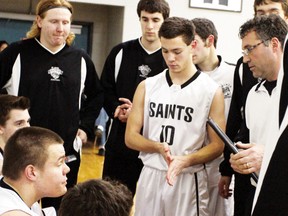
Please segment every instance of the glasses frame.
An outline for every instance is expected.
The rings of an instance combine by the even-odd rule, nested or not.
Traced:
[[[262,41],[256,44],[257,45],[250,46],[243,50],[242,51],[243,56],[248,56],[254,49],[266,41]]]

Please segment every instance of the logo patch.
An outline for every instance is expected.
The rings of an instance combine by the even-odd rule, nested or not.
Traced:
[[[147,78],[148,74],[152,71],[151,70],[148,65],[142,65],[138,67],[138,69],[140,73],[140,77],[142,77]]]
[[[49,74],[53,77],[49,80],[54,81],[60,81],[59,77],[63,74],[63,71],[58,67],[50,67],[52,68],[48,70],[48,74]]]
[[[231,90],[232,86],[229,84],[222,84],[221,86],[224,96],[224,98],[231,98],[232,97],[232,93]]]

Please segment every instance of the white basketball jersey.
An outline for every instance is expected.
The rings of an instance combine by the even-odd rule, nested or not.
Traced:
[[[32,216],[39,216],[39,214],[37,214],[30,209],[24,202],[20,197],[19,195],[18,195],[12,190],[1,187],[0,188],[0,201],[1,199],[0,206],[0,213],[1,215],[7,212],[15,210],[21,211],[26,213]]]
[[[233,82],[234,78],[234,74],[235,66],[229,65],[226,62],[222,61],[221,60],[221,64],[215,70],[208,72],[204,72],[208,75],[216,82],[219,84],[222,89],[223,95],[224,93],[225,112],[225,118],[227,121],[230,106],[232,97],[234,83]]]
[[[210,107],[216,91],[219,85],[207,75],[198,71],[188,81],[181,85],[176,85],[172,83],[168,70],[145,80],[145,89],[144,122],[143,133],[144,137],[154,141],[167,142],[170,146],[172,155],[186,155],[197,151],[203,147],[205,138],[206,128],[206,122],[210,111]],[[140,157],[146,167],[147,166],[162,170],[167,170],[167,164],[160,154],[154,153],[155,154],[140,152]],[[182,171],[196,172],[204,168],[204,166],[200,164],[188,168]]]

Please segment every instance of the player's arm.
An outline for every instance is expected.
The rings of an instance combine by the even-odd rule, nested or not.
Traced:
[[[142,81],[138,86],[134,95],[133,102],[133,106],[130,113],[127,123],[125,135],[125,142],[127,146],[128,147],[135,150],[150,153],[154,153],[156,152],[165,155],[165,150],[168,151],[168,144],[165,144],[147,139],[141,135],[141,130],[143,126],[144,118],[144,112],[145,106],[144,108],[145,92],[145,81]]]
[[[207,132],[209,140],[209,144],[202,148],[198,151],[189,155],[189,162],[190,166],[192,165],[204,163],[208,162],[216,158],[222,154],[224,149],[224,144],[222,141],[210,126],[207,125]],[[224,132],[225,130],[225,126],[224,105],[224,96],[222,92],[221,88],[218,88],[214,96],[210,109],[209,115],[219,126]]]
[[[219,179],[218,187],[219,195],[224,198],[227,199],[231,196],[232,196],[232,189],[230,189],[230,185],[232,177],[228,176],[221,176],[220,181]]]
[[[219,87],[216,92],[211,106],[209,115],[219,126],[224,132],[226,129],[225,111],[224,96],[222,91]],[[209,159],[208,157],[206,162],[214,159],[223,153],[224,149],[224,144],[223,142],[211,127],[207,125],[207,130],[208,136],[210,143],[205,147],[209,148],[210,157]]]

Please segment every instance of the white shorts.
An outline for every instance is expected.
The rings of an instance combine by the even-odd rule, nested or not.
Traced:
[[[234,203],[234,199],[232,196],[227,199],[225,199],[219,195],[218,183],[219,183],[221,176],[221,175],[219,171],[219,166],[223,159],[223,155],[211,161],[206,164],[206,168],[208,177],[209,199],[209,204],[208,206],[209,210],[209,214],[215,216],[229,216],[233,215]],[[234,178],[230,185],[230,189],[234,190]]]
[[[166,171],[162,171],[144,166],[139,179],[136,193],[135,216],[188,216],[208,216],[208,205],[209,197],[207,183],[207,175],[204,169],[196,173],[181,173],[177,178],[173,186],[169,186],[166,180]]]

